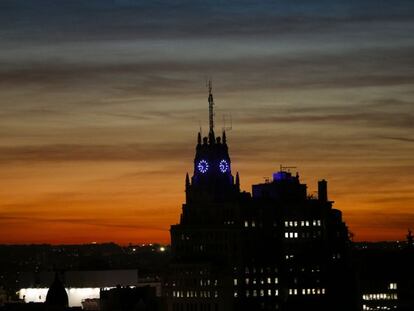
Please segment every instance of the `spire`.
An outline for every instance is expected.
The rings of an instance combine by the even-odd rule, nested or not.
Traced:
[[[190,181],[188,172],[187,171],[185,182],[185,187],[187,190],[190,185]]]
[[[226,134],[225,130],[223,130],[222,139],[223,144],[226,144]]]
[[[240,179],[238,171],[236,174],[236,179],[235,184],[237,189],[240,191]]]
[[[209,135],[210,143],[214,143],[215,139],[214,134],[214,104],[212,92],[212,81],[211,78],[208,82],[209,98],[208,96],[209,110]]]
[[[61,281],[57,272],[55,274],[55,278],[47,293],[46,298],[45,304],[55,307],[59,307],[63,308],[68,307],[68,296],[64,287]]]
[[[201,132],[198,133],[197,142],[199,146],[201,143]]]

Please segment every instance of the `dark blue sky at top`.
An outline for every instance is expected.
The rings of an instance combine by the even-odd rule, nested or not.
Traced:
[[[350,23],[354,21],[393,20],[397,19],[401,20],[414,18],[414,1],[406,0],[390,1],[386,0],[310,1],[306,0],[298,1],[160,1],[96,0],[81,1],[77,0],[60,1],[56,0],[2,0],[0,4],[0,41],[18,41],[22,39],[32,40],[67,39],[76,40],[89,39],[95,36],[102,38],[123,38],[145,36],[159,37],[208,36],[217,36],[229,34],[250,34],[290,32],[317,27],[326,28],[332,27],[339,22]]]

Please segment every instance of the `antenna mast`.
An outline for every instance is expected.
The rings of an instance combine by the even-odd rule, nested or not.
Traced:
[[[212,81],[210,78],[208,82],[209,95],[208,99],[209,105],[209,123],[210,133],[213,133],[214,131],[214,112],[213,108],[214,104],[212,92]]]

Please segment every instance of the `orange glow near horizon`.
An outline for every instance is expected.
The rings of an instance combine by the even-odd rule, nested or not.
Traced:
[[[413,4],[369,1],[302,1],[300,5],[279,1],[265,1],[257,4],[232,1],[206,5],[204,1],[194,1],[190,6],[147,1],[68,1],[53,5],[46,1],[9,1],[0,10],[0,144],[0,243],[89,243],[93,242],[140,243],[169,243],[169,226],[178,222],[184,197],[185,172],[191,173],[197,134],[201,124],[204,133],[208,122],[206,78],[212,76],[216,118],[216,135],[232,121],[232,129],[227,135],[233,174],[240,172],[242,190],[251,192],[251,184],[261,183],[281,165],[296,166],[311,195],[316,190],[318,179],[327,179],[329,196],[358,241],[403,240],[409,228],[414,229],[414,73],[413,69],[414,31]]]

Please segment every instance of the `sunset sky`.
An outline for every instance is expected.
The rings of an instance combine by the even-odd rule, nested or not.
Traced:
[[[187,171],[191,173],[197,133],[201,125],[207,132],[208,112],[206,78],[213,77],[217,129],[221,129],[223,115],[232,116],[233,126],[227,137],[232,159],[232,172],[240,171],[242,190],[251,191],[251,184],[260,183],[281,165],[298,167],[302,182],[307,183],[310,194],[316,191],[318,179],[328,179],[329,199],[334,201],[357,240],[379,240],[404,239],[408,228],[414,229],[414,0],[275,1],[220,1],[46,0],[0,0],[0,243],[83,243],[113,241],[119,243],[169,242],[169,226],[178,222],[184,197],[184,178]]]

